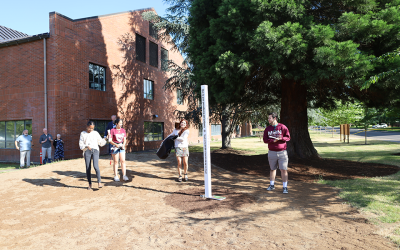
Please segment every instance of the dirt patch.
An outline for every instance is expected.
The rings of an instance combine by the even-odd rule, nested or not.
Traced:
[[[311,159],[289,158],[289,179],[292,180],[307,182],[312,182],[320,178],[327,180],[336,180],[351,179],[371,177],[391,175],[397,173],[400,169],[400,168],[396,166],[373,163],[366,163],[332,159],[315,158]],[[213,151],[211,155],[212,163],[224,169],[238,173],[254,175],[269,176],[269,170],[268,155],[244,155],[242,151],[239,152],[232,149],[224,150],[219,150]],[[202,154],[191,153],[191,157],[195,157],[202,158]],[[277,175],[280,176],[280,171],[277,171]]]
[[[172,194],[168,195],[164,198],[166,204],[178,209],[189,212],[196,212],[201,211],[205,213],[209,213],[222,210],[234,210],[253,203],[256,201],[255,197],[245,193],[236,192],[231,189],[214,189],[212,192],[213,195],[225,197],[227,198],[223,202],[216,200],[210,199],[206,199],[199,196],[204,194],[204,188],[192,188],[190,189],[180,190]]]
[[[130,180],[126,182],[113,182],[113,170],[108,157],[103,157],[98,161],[104,188],[89,190],[85,172],[85,164],[83,159],[70,160],[52,164],[0,174],[0,249],[175,249],[305,249],[397,249],[393,243],[377,233],[379,228],[369,222],[356,209],[349,206],[337,195],[339,190],[325,185],[295,181],[290,182],[289,194],[283,194],[281,179],[277,178],[276,191],[270,192],[265,190],[269,183],[268,178],[262,175],[239,174],[216,167],[212,169],[212,186],[213,194],[228,197],[223,201],[205,201],[200,199],[200,194],[204,189],[204,175],[201,154],[197,154],[199,160],[191,153],[189,160],[189,182],[174,182],[177,177],[175,156],[162,160],[158,159],[154,152],[127,153],[127,175]],[[248,161],[245,166],[249,172],[252,161]],[[262,160],[263,166],[269,167],[267,161]],[[92,182],[97,180],[92,170]],[[173,206],[167,203],[174,197]],[[231,153],[227,158],[236,156]],[[232,164],[233,159],[225,162]],[[219,205],[214,207],[213,202]]]

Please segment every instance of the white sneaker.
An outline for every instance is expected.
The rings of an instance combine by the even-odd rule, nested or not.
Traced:
[[[124,182],[125,181],[129,181],[129,179],[125,174],[123,177]]]
[[[115,175],[114,180],[114,181],[119,182],[120,180],[117,175],[116,177]]]

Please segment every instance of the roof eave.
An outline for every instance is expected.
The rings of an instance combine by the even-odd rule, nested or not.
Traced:
[[[11,40],[6,42],[0,43],[0,48],[2,47],[6,47],[10,46],[17,45],[24,43],[30,42],[47,38],[51,37],[49,33],[41,33],[43,34],[39,34],[23,38]]]

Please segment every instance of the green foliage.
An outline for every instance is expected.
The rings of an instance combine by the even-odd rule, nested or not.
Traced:
[[[372,1],[304,1],[282,0],[269,1],[257,0],[250,1],[244,0],[193,0],[189,21],[191,26],[190,33],[191,38],[189,52],[193,65],[193,79],[198,82],[206,83],[212,88],[218,102],[229,102],[254,89],[260,89],[270,94],[257,97],[269,99],[270,95],[280,98],[279,88],[282,79],[292,79],[308,86],[308,101],[319,107],[329,108],[334,106],[334,99],[350,100],[354,97],[366,101],[371,100],[371,94],[359,90],[360,86],[374,71],[377,66],[372,59],[390,51],[399,46],[400,17],[399,1],[386,1],[382,2]],[[375,98],[371,105],[385,102],[384,98]]]
[[[320,109],[316,112],[321,116],[324,123],[332,127],[337,126],[341,124],[353,124],[357,121],[362,120],[364,111],[362,103],[348,103],[344,104],[339,101],[336,101],[336,109]]]
[[[400,67],[394,69],[382,72],[376,75],[371,76],[367,81],[365,81],[361,88],[362,90],[364,89],[368,89],[371,85],[388,78],[389,77],[395,76],[399,74],[400,72]],[[386,63],[387,64],[393,64],[390,66],[396,65],[396,66],[400,65],[400,49],[397,50],[399,51],[388,53],[376,58],[375,57],[373,61],[377,63],[383,64],[384,67]]]

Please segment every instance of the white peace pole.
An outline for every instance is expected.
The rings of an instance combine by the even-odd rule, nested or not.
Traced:
[[[211,179],[211,168],[210,145],[210,140],[209,135],[210,137],[209,120],[209,114],[208,91],[208,85],[201,85],[202,110],[202,116],[203,120],[202,124],[203,134],[203,148],[204,168],[204,172],[205,194],[204,198],[213,198],[212,196]]]

